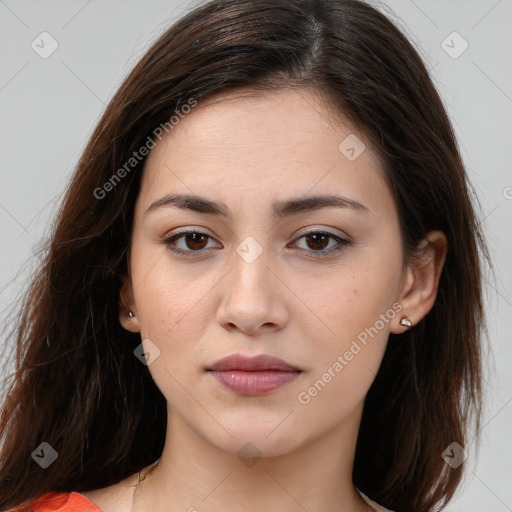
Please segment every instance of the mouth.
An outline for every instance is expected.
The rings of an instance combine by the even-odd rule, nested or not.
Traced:
[[[231,391],[242,396],[261,396],[272,392],[296,380],[303,371],[281,359],[265,354],[252,357],[247,357],[240,354],[234,354],[218,361],[207,370],[218,382]]]

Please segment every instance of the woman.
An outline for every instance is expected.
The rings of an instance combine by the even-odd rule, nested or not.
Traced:
[[[428,512],[441,509],[452,497],[461,479],[470,425],[478,426],[481,407],[481,251],[487,255],[472,203],[470,188],[449,120],[421,59],[408,41],[386,17],[360,0],[217,0],[198,7],[166,31],[141,59],[109,104],[79,162],[57,218],[44,264],[34,279],[15,330],[19,367],[8,383],[1,417],[0,510],[175,511],[268,510]]]

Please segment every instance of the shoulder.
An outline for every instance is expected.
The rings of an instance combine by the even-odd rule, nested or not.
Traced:
[[[31,512],[104,512],[91,501],[83,494],[76,492],[47,492],[31,502]]]
[[[48,492],[33,500],[28,504],[8,510],[7,512],[125,512],[131,510],[133,495],[135,488],[139,481],[139,474],[138,472],[115,484],[104,488],[94,490],[79,492],[58,492],[56,491]]]
[[[133,497],[136,487],[139,482],[139,473],[135,473],[127,478],[113,485],[99,489],[82,492],[82,496],[98,507],[94,512],[124,512],[132,510]]]

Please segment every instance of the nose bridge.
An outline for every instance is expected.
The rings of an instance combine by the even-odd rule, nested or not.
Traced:
[[[268,263],[269,249],[261,244],[253,236],[247,236],[236,248],[232,256],[231,262],[232,266],[232,287],[239,293],[248,293],[254,295],[259,295],[261,291],[265,291],[268,287],[268,283],[269,275],[273,275],[267,267]]]
[[[229,276],[226,282],[218,317],[219,322],[226,324],[233,324],[245,331],[253,331],[263,324],[283,324],[285,309],[278,296],[278,288],[271,283],[276,279],[273,272],[269,268],[269,249],[264,248],[255,238],[248,236],[237,246],[229,261],[230,269]]]

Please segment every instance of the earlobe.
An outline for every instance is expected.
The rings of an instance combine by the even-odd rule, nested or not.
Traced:
[[[120,289],[118,305],[119,307],[119,320],[123,328],[130,332],[137,333],[135,332],[140,332],[140,328],[136,314],[131,281],[127,276],[123,275],[121,279],[122,284]]]
[[[401,288],[398,300],[402,307],[401,315],[396,318],[390,331],[397,334],[404,332],[420,322],[433,306],[436,300],[439,283],[447,252],[447,242],[445,234],[440,231],[430,231],[418,246],[417,253],[410,262],[406,270],[406,275],[404,279],[404,284]]]

